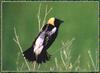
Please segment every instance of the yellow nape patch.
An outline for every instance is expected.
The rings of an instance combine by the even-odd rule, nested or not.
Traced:
[[[49,19],[47,23],[48,24],[55,26],[54,25],[55,18],[53,17]]]

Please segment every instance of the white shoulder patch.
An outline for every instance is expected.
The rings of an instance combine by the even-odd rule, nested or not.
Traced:
[[[50,35],[54,34],[56,32],[57,28],[55,27],[50,31]]]
[[[55,26],[52,30],[52,33],[55,33],[57,28]]]

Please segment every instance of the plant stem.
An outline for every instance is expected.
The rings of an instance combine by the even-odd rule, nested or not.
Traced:
[[[90,50],[88,50],[88,54],[92,63],[92,65],[95,71],[96,71],[96,68],[92,57],[91,54]]]
[[[16,30],[15,26],[14,29],[15,38],[13,39],[18,46],[21,53],[24,58],[25,63],[29,71],[30,71],[30,68],[23,54],[23,51],[21,46],[19,40]]]
[[[39,30],[39,32],[41,28],[40,27],[40,21],[41,23],[40,15],[41,7],[41,3],[39,6],[37,17],[38,19]]]
[[[60,53],[61,59],[64,66],[67,71],[67,69],[66,64],[63,58],[62,53],[61,51]]]

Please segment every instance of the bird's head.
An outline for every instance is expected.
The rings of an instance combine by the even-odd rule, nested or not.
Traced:
[[[49,19],[47,23],[48,24],[54,26],[59,27],[60,24],[64,22],[63,21],[59,19],[53,17]]]

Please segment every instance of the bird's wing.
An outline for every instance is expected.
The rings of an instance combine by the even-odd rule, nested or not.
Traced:
[[[58,30],[53,33],[51,34],[53,35],[48,35],[45,37],[44,46],[45,44],[44,48],[47,49],[50,47],[55,40],[57,36],[58,32]]]
[[[45,39],[45,44],[43,45],[47,45],[49,38],[49,36],[46,36]]]
[[[58,33],[56,31],[54,35],[53,33],[49,38],[48,36],[46,40],[48,41],[45,41],[45,44],[44,49],[48,49],[52,44],[55,40],[57,36]]]

